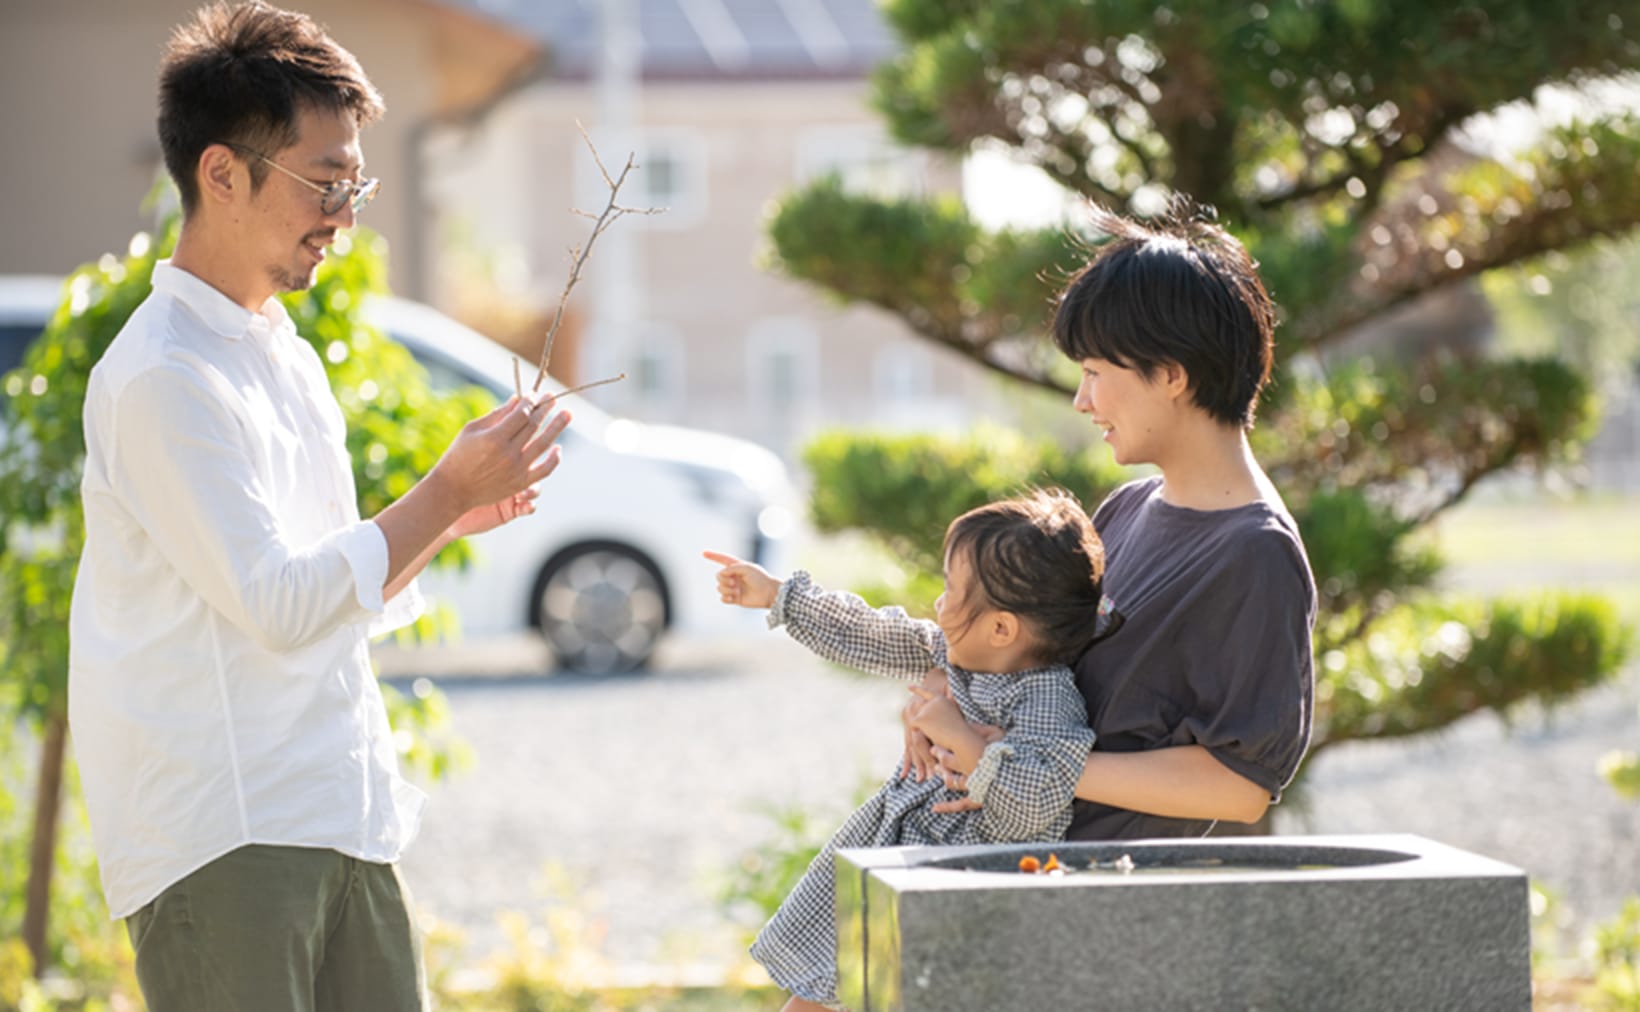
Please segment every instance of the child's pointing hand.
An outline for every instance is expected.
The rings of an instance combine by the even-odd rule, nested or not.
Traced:
[[[759,566],[724,553],[705,551],[702,556],[722,567],[717,574],[717,588],[722,602],[749,608],[767,608],[773,605],[781,583]]]

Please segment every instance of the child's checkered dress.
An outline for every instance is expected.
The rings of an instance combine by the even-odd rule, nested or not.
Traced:
[[[833,852],[840,847],[1044,841],[1061,839],[1070,822],[1074,788],[1094,739],[1071,669],[1061,665],[1010,674],[975,674],[950,666],[944,635],[935,622],[911,619],[901,608],[874,609],[852,594],[823,591],[801,570],[782,585],[768,618],[771,627],[785,625],[792,636],[823,658],[876,674],[915,680],[936,665],[946,672],[953,697],[967,720],[1003,727],[1006,737],[990,746],[969,781],[970,796],[985,803],[978,811],[934,814],[932,804],[965,796],[946,789],[938,778],[919,783],[896,772],[833,836],[753,944],[751,952],[783,989],[807,1000],[836,1007],[836,927],[833,900]]]

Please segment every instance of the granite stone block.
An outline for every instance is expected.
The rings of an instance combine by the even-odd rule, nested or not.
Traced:
[[[1386,836],[1226,838],[950,848],[910,847],[839,851],[837,858],[840,994],[855,1012],[1057,1012],[1086,1009],[1255,1010],[1525,1010],[1531,1008],[1528,877],[1518,869],[1416,836]],[[1051,851],[1071,872],[1063,875],[1020,874],[1019,859],[1026,854],[1045,859]]]

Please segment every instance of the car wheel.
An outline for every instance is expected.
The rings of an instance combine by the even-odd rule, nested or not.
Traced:
[[[612,546],[593,546],[577,550],[553,563],[540,583],[536,604],[539,626],[562,666],[591,673],[611,673],[638,668],[648,661],[668,621],[664,587],[652,564],[629,550]]]

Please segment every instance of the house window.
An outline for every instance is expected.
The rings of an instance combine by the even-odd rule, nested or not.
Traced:
[[[858,126],[824,126],[807,128],[798,135],[795,173],[800,184],[828,174],[838,174],[846,190],[888,199],[921,195],[926,189],[927,157],[922,153],[897,146],[875,129]]]
[[[634,208],[665,208],[664,214],[630,217],[620,225],[666,230],[676,230],[697,227],[705,218],[708,200],[708,147],[701,132],[685,128],[647,128],[633,131],[591,131],[592,140],[611,178],[618,176],[630,152],[636,164],[620,191],[619,204]],[[609,191],[589,151],[581,144],[575,154],[575,188],[578,209],[595,215],[608,203]]]
[[[645,414],[652,413],[669,416],[683,405],[686,391],[685,380],[685,358],[681,339],[673,329],[659,325],[652,325],[644,330],[635,348],[632,364],[634,391],[638,404]]]
[[[769,415],[793,417],[819,397],[818,375],[819,369],[818,338],[810,321],[794,318],[773,318],[755,323],[747,339],[748,399]]]
[[[876,356],[873,365],[873,380],[876,399],[881,403],[890,407],[914,405],[931,397],[933,390],[932,378],[933,362],[922,349],[895,342],[882,349]]]

